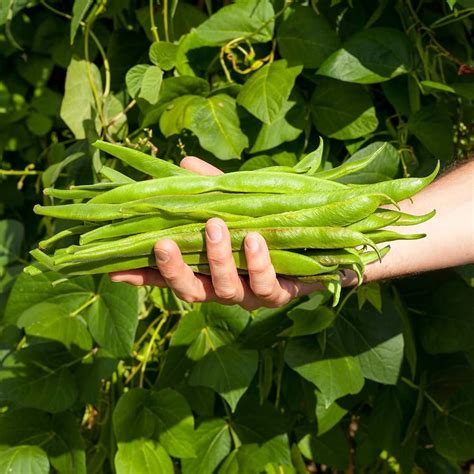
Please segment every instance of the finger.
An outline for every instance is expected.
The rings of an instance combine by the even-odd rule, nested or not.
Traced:
[[[214,176],[223,174],[223,172],[217,168],[210,164],[196,157],[192,156],[187,156],[181,160],[180,165],[182,167],[198,174],[203,175]]]
[[[244,289],[241,278],[239,277],[232,254],[230,235],[226,225],[221,219],[213,218],[206,223],[206,242],[207,256],[211,272],[211,276],[215,294],[222,300],[232,303],[241,303],[244,297]]]
[[[284,305],[291,299],[296,297],[298,288],[289,281],[282,286],[276,276],[265,240],[258,232],[251,232],[246,236],[244,245],[246,257],[250,288],[257,297],[264,302],[266,306],[276,307]]]
[[[123,282],[138,286],[148,285],[162,287],[167,287],[165,280],[157,270],[150,268],[139,269],[126,271],[114,272],[110,273],[110,277],[113,282]]]
[[[197,278],[189,266],[184,262],[179,249],[175,242],[169,239],[163,239],[155,244],[154,248],[157,266],[168,287],[172,289],[179,298],[189,303],[200,301],[210,300],[215,297],[210,281],[206,284],[206,278]]]

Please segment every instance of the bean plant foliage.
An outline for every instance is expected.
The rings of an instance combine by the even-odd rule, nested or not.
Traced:
[[[466,267],[385,283],[372,283],[344,293],[336,309],[323,291],[276,308],[248,312],[236,306],[182,303],[167,290],[112,283],[107,275],[65,278],[52,272],[34,276],[21,272],[37,242],[74,223],[33,215],[33,204],[52,204],[52,197],[42,195],[42,188],[97,183],[104,164],[140,180],[143,176],[90,145],[98,139],[129,146],[177,164],[183,155],[196,155],[226,171],[295,165],[324,139],[323,169],[366,157],[386,141],[382,154],[355,178],[361,184],[407,176],[426,176],[440,160],[442,168],[472,153],[474,74],[472,39],[473,0],[325,0],[299,1],[269,0],[204,1],[152,0],[0,0],[0,456],[0,472],[27,473],[290,473],[321,472],[394,472],[459,473],[474,457],[474,337],[472,268]]]

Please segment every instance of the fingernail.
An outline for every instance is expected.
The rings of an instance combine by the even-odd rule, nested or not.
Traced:
[[[222,231],[221,227],[217,224],[209,224],[206,229],[206,232],[208,237],[210,241],[216,243],[220,241],[222,237]]]
[[[169,260],[170,256],[168,252],[165,250],[160,249],[156,249],[155,252],[156,258],[159,264],[160,263],[165,263]]]
[[[245,241],[246,247],[251,253],[255,253],[259,251],[260,245],[257,237],[253,236],[249,236]]]
[[[114,282],[121,282],[121,277],[119,276],[110,276],[111,281]]]

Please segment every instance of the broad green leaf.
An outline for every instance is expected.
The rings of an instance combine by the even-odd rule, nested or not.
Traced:
[[[302,69],[301,66],[288,67],[286,60],[278,60],[266,65],[253,74],[245,83],[237,98],[237,102],[248,110],[253,115],[266,124],[272,123],[282,112],[293,88],[296,78]]]
[[[314,337],[304,337],[290,340],[285,351],[285,360],[287,364],[304,378],[314,384],[319,390],[318,397],[327,409],[336,399],[346,395],[358,393],[364,385],[364,379],[359,364],[355,358],[341,352],[336,345],[329,341],[324,353]]]
[[[232,345],[227,345],[210,352],[193,367],[189,379],[189,384],[195,386],[203,386],[211,388],[222,396],[229,404],[233,412],[238,402],[249,386],[257,370],[258,362],[258,355],[256,351],[252,350],[241,349]]]
[[[141,84],[140,91],[137,98],[147,101],[149,104],[154,105],[158,102],[162,82],[163,72],[159,67],[155,66],[150,66],[144,73]]]
[[[164,41],[154,42],[151,46],[149,52],[149,57],[151,62],[163,70],[168,71],[174,68],[176,64],[176,58],[178,49],[178,45],[176,44]]]
[[[357,290],[358,309],[361,310],[364,305],[368,302],[380,313],[382,312],[382,297],[380,284],[376,282],[372,282],[363,285]]]
[[[126,443],[139,438],[156,440],[166,448],[167,452],[176,457],[184,458],[193,457],[195,453],[194,446],[194,422],[190,408],[182,395],[171,389],[167,388],[159,391],[155,391],[140,389],[132,389],[121,397],[114,411],[113,417],[114,431],[119,442]]]
[[[269,124],[263,123],[258,132],[251,150],[252,153],[264,151],[278,146],[286,142],[293,141],[301,135],[305,126],[305,109],[303,104],[299,104],[293,101],[288,101],[283,107],[278,116]]]
[[[318,333],[331,326],[337,316],[332,309],[320,305],[326,297],[321,293],[317,293],[307,301],[300,304],[288,312],[288,316],[293,322],[293,326],[289,329],[290,337],[304,336]]]
[[[105,349],[113,355],[117,357],[126,357],[130,356],[138,323],[138,291],[135,287],[122,283],[115,283],[111,281],[108,275],[104,275],[101,280],[92,304],[86,310],[85,314],[89,329],[95,340]]]
[[[66,359],[60,353],[60,361],[55,362],[54,346],[49,343],[30,346],[12,354],[7,357],[0,368],[0,400],[10,400],[24,406],[41,409],[53,413],[61,412],[72,406],[77,399],[78,391],[74,378],[69,368],[70,360]]]
[[[466,461],[474,456],[474,408],[473,385],[471,384],[454,393],[449,399],[447,407],[444,413],[436,412],[433,416],[433,420],[429,423],[428,427],[436,449],[441,455],[460,463]]]
[[[399,170],[400,164],[400,156],[396,148],[391,144],[387,142],[376,141],[360,149],[349,158],[345,163],[355,162],[361,160],[367,159],[384,145],[384,147],[374,159],[363,169],[338,179],[339,182],[347,183],[368,184],[382,181],[386,181],[392,178],[395,178]]]
[[[104,99],[104,106],[103,110],[106,121],[110,124],[108,128],[108,132],[115,140],[124,140],[128,133],[127,116],[125,112],[123,114],[124,108],[119,98],[116,95],[110,94]]]
[[[43,136],[47,134],[51,130],[53,126],[53,120],[49,117],[45,115],[38,112],[32,112],[27,119],[26,124],[29,130],[35,135],[39,136]]]
[[[56,304],[48,303],[40,303],[24,311],[18,320],[17,325],[25,330],[27,335],[58,341],[65,345],[69,349],[78,349],[86,351],[92,349],[92,340],[84,320],[78,316],[74,316],[65,308]]]
[[[197,137],[201,146],[223,160],[229,160],[235,158],[239,158],[244,148],[248,147],[248,140],[241,130],[236,108],[235,100],[226,94],[219,94],[206,98],[195,96],[184,96],[174,100],[160,118],[160,128],[165,136],[176,134],[185,129],[191,130]]]
[[[126,82],[127,90],[131,97],[137,97],[140,91],[143,79],[145,72],[152,66],[145,64],[139,64],[134,66],[129,70],[127,71],[126,78]]]
[[[46,454],[39,446],[32,446],[22,445],[0,450],[0,472],[6,473],[31,474],[48,474],[50,471],[50,465]]]
[[[461,351],[474,350],[474,320],[472,316],[472,305],[474,294],[474,289],[467,286],[460,279],[448,281],[437,287],[433,293],[432,300],[428,303],[426,313],[416,318],[420,328],[421,341],[424,349],[430,354],[440,354]]]
[[[412,53],[409,40],[404,32],[391,28],[374,28],[363,30],[357,33],[346,42],[343,47],[334,53],[322,64],[317,73],[321,75],[330,77],[343,81],[364,84],[379,83],[410,71],[412,67]]]
[[[94,87],[100,99],[102,95],[102,82],[99,70],[94,63],[88,63],[84,60],[71,59],[72,60],[67,70],[64,97],[61,106],[60,116],[73,133],[76,139],[82,139],[87,137],[89,131],[98,131],[100,128],[100,122],[97,111],[93,91]],[[89,81],[89,76],[88,72],[89,70],[92,84]]]
[[[339,47],[340,43],[338,36],[323,16],[315,13],[311,6],[296,6],[282,22],[278,30],[277,38],[279,51],[282,57],[287,60],[289,65],[302,65],[306,68],[316,68]]]
[[[11,219],[0,220],[0,267],[4,266],[14,261],[19,257],[24,237],[24,225],[19,221]]]
[[[73,12],[70,29],[70,43],[73,44],[78,28],[85,15],[92,4],[94,0],[74,0]]]
[[[17,68],[19,73],[22,78],[35,87],[44,87],[48,82],[53,70],[54,64],[51,58],[42,55],[30,54],[26,60],[19,62]]]
[[[229,425],[222,419],[213,419],[203,421],[196,430],[196,442],[195,447],[196,453],[196,457],[182,460],[182,470],[183,474],[193,474],[197,473],[204,474],[210,474],[214,473],[216,468],[229,453],[231,448],[231,439],[229,429]]]
[[[196,36],[208,45],[222,45],[231,40],[243,37],[248,37],[252,42],[259,43],[271,41],[274,27],[274,12],[272,4],[269,0],[237,0],[234,4],[228,5],[220,9],[196,29]]]
[[[366,305],[360,310],[356,308],[355,304],[347,304],[337,321],[336,329],[344,347],[359,363],[364,377],[385,384],[396,384],[403,359],[404,343],[398,313],[391,297],[385,292],[382,302],[382,312],[378,312],[373,306]]]
[[[439,454],[432,446],[426,449],[419,449],[416,454],[416,464],[424,470],[424,472],[428,472],[432,474],[462,474],[460,467],[454,462],[452,462]]]
[[[368,428],[368,434],[371,441],[377,448],[386,450],[392,454],[397,455],[400,449],[401,445],[406,429],[415,410],[417,394],[406,385],[392,387],[386,386],[381,388],[378,392],[374,400]]]
[[[314,461],[315,463],[328,465],[335,469],[339,469],[343,470],[349,465],[349,446],[346,437],[340,427],[336,427],[320,436],[306,435],[298,444],[298,446],[305,457]]]
[[[184,345],[189,346],[185,354],[192,360],[198,360],[205,356],[209,351],[214,350],[224,345],[232,343],[245,328],[249,320],[249,313],[237,306],[224,306],[213,303],[208,303],[201,306],[200,311],[194,311],[190,312],[180,320],[178,327],[174,333],[170,342],[170,346],[180,346]]]
[[[115,467],[117,474],[148,474],[152,473],[167,474],[173,474],[174,470],[172,461],[163,447],[157,443],[151,440],[145,440],[141,439],[132,441],[125,443],[119,443],[119,448],[115,458]]]
[[[126,75],[126,81],[127,89],[130,95],[135,98],[142,99],[154,106],[158,102],[162,83],[163,71],[158,67],[144,64],[140,64],[131,68]]]
[[[333,428],[344,416],[348,411],[348,410],[340,406],[337,402],[334,402],[326,408],[322,402],[321,404],[318,399],[316,406],[317,434],[319,436],[325,433]]]
[[[454,155],[453,130],[453,124],[451,118],[446,109],[439,106],[427,106],[422,108],[410,116],[408,122],[408,130],[438,159],[443,162],[450,162]]]
[[[332,138],[343,140],[355,139],[367,135],[376,130],[378,122],[373,104],[369,95],[363,86],[355,84],[350,84],[327,78],[320,78],[317,82],[316,88],[311,100],[311,109],[313,122],[319,132]]]
[[[92,297],[94,296],[94,284],[91,276],[77,277],[65,281],[61,275],[51,272],[32,277],[25,273],[20,274],[15,283],[11,292],[4,315],[4,322],[11,324],[15,324],[24,311],[29,310],[33,311],[34,306],[43,303],[50,303],[58,305],[71,312],[77,310]],[[60,283],[52,285],[54,281],[63,279]]]

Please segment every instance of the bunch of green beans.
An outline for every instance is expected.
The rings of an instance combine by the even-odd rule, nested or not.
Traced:
[[[355,271],[361,283],[366,265],[382,258],[389,250],[389,246],[378,246],[392,240],[421,238],[424,234],[406,234],[384,229],[388,226],[407,226],[421,223],[434,216],[434,211],[423,216],[415,216],[382,207],[411,197],[430,183],[438,173],[438,168],[429,176],[422,178],[405,178],[364,185],[343,184],[337,179],[349,176],[365,167],[381,153],[383,146],[365,160],[349,162],[330,170],[314,171],[317,166],[306,159],[293,168],[273,167],[250,172],[244,171],[215,176],[199,176],[168,162],[148,155],[129,147],[98,141],[94,146],[153,178],[137,181],[105,165],[100,172],[102,181],[91,185],[72,186],[68,189],[45,188],[44,194],[53,205],[37,205],[34,209],[37,214],[52,218],[79,221],[79,225],[61,231],[39,243],[39,247],[30,253],[38,261],[25,270],[31,274],[51,270],[67,275],[93,274],[155,266],[153,248],[156,241],[171,237],[178,245],[185,261],[196,272],[210,274],[210,269],[205,250],[205,222],[212,217],[221,217],[229,228],[235,264],[239,272],[245,274],[247,269],[243,243],[247,232],[258,231],[266,239],[275,271],[280,275],[305,281],[321,281],[334,295],[334,303],[338,301],[341,285],[341,274],[346,270]],[[73,244],[61,247],[61,243],[73,239]]]

